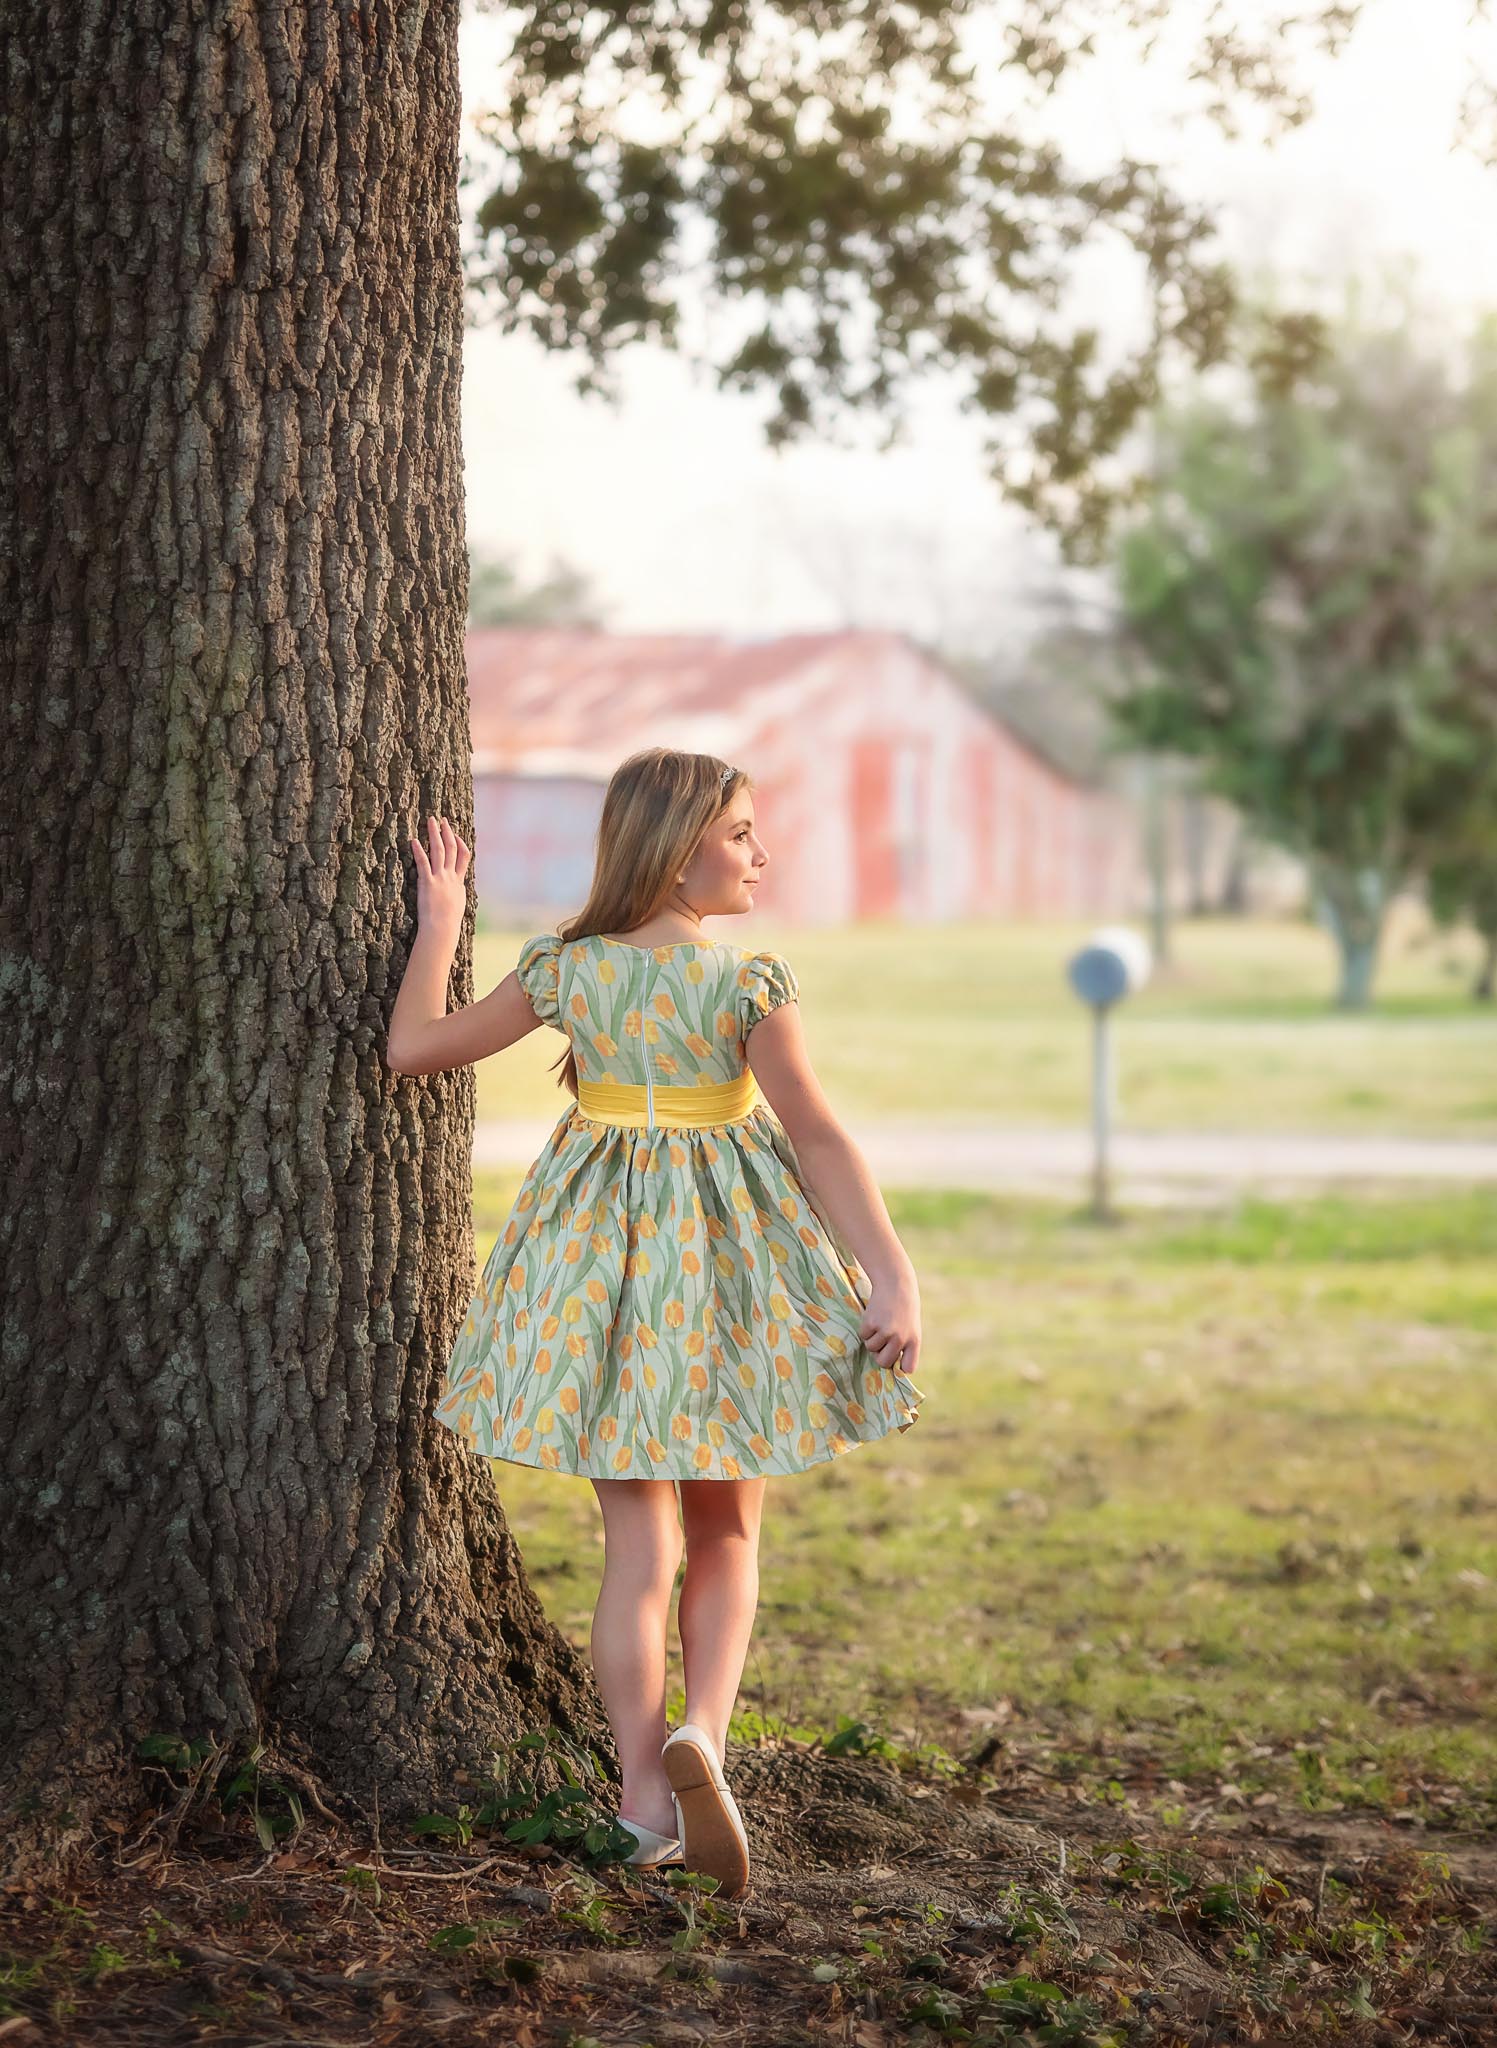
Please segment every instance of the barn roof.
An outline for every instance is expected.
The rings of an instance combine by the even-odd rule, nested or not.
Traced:
[[[794,633],[758,638],[697,634],[623,634],[582,626],[496,626],[470,628],[465,636],[474,772],[607,777],[622,756],[669,734],[669,744],[731,758],[768,720],[804,714],[814,697],[856,688],[871,662],[896,653],[925,662],[952,688],[968,692],[947,670],[899,633],[868,629]],[[1071,779],[1025,735],[1003,725],[1009,739],[1037,757],[1051,774]],[[991,712],[968,696],[973,708],[998,726]]]

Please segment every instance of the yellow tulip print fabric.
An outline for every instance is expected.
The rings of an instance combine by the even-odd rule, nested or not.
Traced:
[[[604,1123],[569,1106],[526,1175],[507,1221],[486,1262],[451,1354],[436,1414],[475,1453],[573,1474],[603,1477],[741,1478],[801,1471],[915,1423],[924,1394],[904,1372],[882,1368],[857,1334],[868,1286],[854,1255],[806,1190],[789,1136],[758,1093],[748,1114],[709,1126]],[[584,1082],[720,1087],[745,1075],[747,1041],[757,1022],[800,993],[794,972],[779,953],[698,941],[646,948],[597,936],[572,941],[538,933],[521,948],[516,973],[537,1017],[568,1035]]]

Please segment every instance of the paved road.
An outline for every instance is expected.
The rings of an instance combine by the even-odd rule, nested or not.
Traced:
[[[1451,1184],[1497,1182],[1497,1141],[1245,1132],[1122,1132],[1114,1133],[1112,1156],[1114,1191],[1119,1200],[1171,1202],[1194,1198],[1221,1199],[1241,1189],[1276,1195],[1382,1182]],[[1084,1130],[953,1124],[927,1118],[848,1123],[880,1183],[889,1188],[963,1188],[1065,1193],[1086,1191],[1090,1169],[1090,1135]],[[491,1121],[478,1126],[474,1157],[478,1165],[525,1167],[546,1141],[555,1120]]]

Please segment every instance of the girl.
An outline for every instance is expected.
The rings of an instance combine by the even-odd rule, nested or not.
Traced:
[[[567,1035],[561,1081],[574,1098],[526,1175],[452,1351],[437,1415],[475,1453],[591,1478],[605,1522],[605,1561],[590,1647],[622,1767],[620,1824],[637,1840],[632,1864],[679,1863],[714,1876],[730,1898],[747,1886],[748,1844],[722,1765],[758,1597],[757,1544],[766,1476],[796,1473],[915,1423],[923,1395],[912,1379],[921,1345],[917,1278],[862,1155],[835,1118],[806,1057],[793,971],[779,953],[703,937],[703,919],[747,914],[766,861],[747,774],[711,756],[653,747],[624,761],[606,787],[590,896],[562,932],[528,938],[514,970],[482,1001],[445,1015],[448,973],[463,918],[469,850],[445,819],[429,821],[430,853],[415,836],[419,930],[390,1021],[388,1063],[399,1073],[435,1073],[500,1051],[543,1022]],[[666,1624],[684,1542],[687,1564],[678,1609],[687,1720],[665,1740]]]

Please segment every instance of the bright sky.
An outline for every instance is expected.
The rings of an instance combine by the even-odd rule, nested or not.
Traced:
[[[706,630],[748,634],[871,623],[990,645],[1053,557],[985,478],[976,433],[948,393],[933,389],[911,403],[905,444],[880,453],[871,426],[851,429],[849,447],[807,443],[778,453],[763,443],[769,398],[726,393],[672,352],[640,344],[617,362],[618,405],[574,392],[567,362],[525,338],[479,327],[466,336],[463,419],[469,537],[539,576],[558,555],[589,576],[616,630]],[[1316,116],[1268,146],[1252,132],[1233,145],[1205,125],[1183,132],[1173,113],[1181,102],[1163,65],[1143,69],[1122,38],[1066,97],[1055,133],[1064,146],[1101,161],[1125,150],[1174,165],[1188,196],[1219,203],[1225,243],[1235,258],[1323,274],[1408,253],[1455,325],[1478,305],[1497,305],[1497,238],[1491,231],[1497,176],[1452,149],[1456,111],[1478,35],[1468,24],[1469,0],[1368,0],[1364,20],[1341,57],[1315,69]],[[460,36],[466,109],[491,96],[500,24],[468,8]]]

